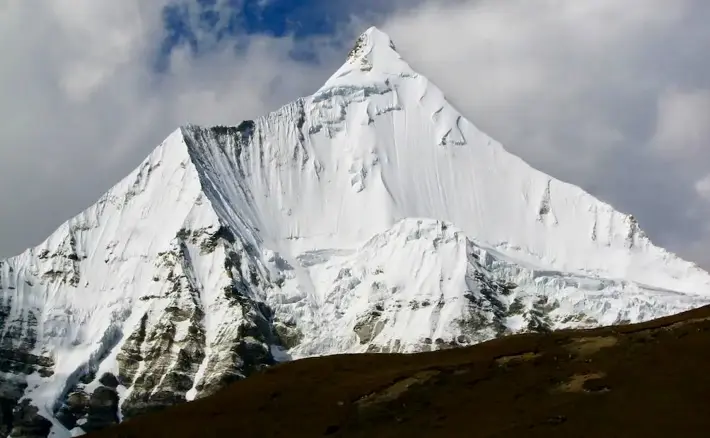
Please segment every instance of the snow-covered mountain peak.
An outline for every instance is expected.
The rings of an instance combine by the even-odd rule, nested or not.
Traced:
[[[21,436],[26,423],[61,436],[93,430],[155,408],[199,398],[282,358],[361,351],[413,351],[467,344],[510,333],[639,321],[710,303],[710,274],[651,243],[634,219],[576,187],[535,170],[484,133],[448,103],[439,89],[402,60],[388,36],[372,27],[360,37],[347,62],[317,91],[262,117],[232,126],[186,126],[176,130],[137,168],[88,209],[63,225],[42,244],[0,264],[0,411],[15,413],[0,426],[0,438]]]
[[[353,61],[364,56],[377,57],[378,60],[388,57],[395,58],[399,56],[396,50],[396,46],[392,40],[387,34],[376,27],[372,26],[360,35],[356,41],[355,44],[348,57],[348,61]]]
[[[405,77],[416,76],[415,72],[402,58],[395,48],[394,44],[388,35],[375,27],[372,27],[359,36],[349,54],[345,63],[330,77],[321,90],[336,86],[341,86],[358,84],[389,83],[389,81],[398,77]]]

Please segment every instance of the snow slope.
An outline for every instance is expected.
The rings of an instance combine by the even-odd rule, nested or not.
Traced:
[[[533,169],[476,128],[446,101],[441,91],[402,60],[388,36],[372,27],[359,38],[346,63],[316,92],[259,119],[231,127],[182,127],[171,134],[139,167],[85,212],[65,223],[41,245],[0,263],[0,413],[0,436],[68,435],[94,430],[148,410],[201,397],[278,360],[344,352],[381,351],[411,352],[473,343],[510,333],[641,321],[710,303],[710,274],[651,243],[633,219],[581,190]]]

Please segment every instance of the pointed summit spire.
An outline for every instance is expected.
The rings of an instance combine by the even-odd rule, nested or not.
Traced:
[[[392,40],[386,33],[373,26],[369,28],[358,37],[345,62],[331,77],[321,89],[328,88],[332,86],[364,82],[383,82],[391,76],[415,76],[416,74],[398,53]]]
[[[355,43],[355,44],[348,57],[348,61],[354,61],[374,51],[391,51],[396,53],[396,48],[392,40],[388,35],[377,28],[372,26],[359,36]]]

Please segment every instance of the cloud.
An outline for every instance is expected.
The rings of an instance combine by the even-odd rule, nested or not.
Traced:
[[[659,97],[658,101],[656,130],[653,142],[659,153],[670,160],[679,158],[696,157],[710,150],[710,89],[704,89],[688,91],[683,91],[675,89],[669,89]]]
[[[697,191],[698,195],[710,202],[710,173],[709,173],[695,183],[695,190]]]
[[[170,131],[187,122],[207,124],[234,123],[257,116],[317,89],[340,63],[357,33],[373,23],[390,33],[401,53],[415,68],[438,84],[457,107],[480,127],[537,168],[582,187],[621,210],[635,215],[654,241],[710,268],[710,246],[708,184],[710,161],[708,106],[710,61],[705,54],[710,42],[710,3],[703,0],[604,0],[568,2],[553,0],[449,0],[331,1],[311,0],[312,5],[328,7],[301,7],[298,14],[314,13],[313,22],[329,22],[321,27],[338,34],[314,36],[303,30],[310,16],[299,15],[298,37],[240,33],[228,16],[241,10],[242,1],[214,1],[218,22],[220,36],[200,24],[202,8],[187,7],[180,18],[199,41],[191,45],[165,27],[165,6],[176,0],[7,0],[0,8],[0,50],[9,60],[0,71],[0,116],[4,122],[0,144],[0,256],[8,256],[42,240],[60,223],[87,206],[140,162]],[[277,12],[279,0],[272,0],[260,6]],[[159,60],[164,70],[154,70]]]

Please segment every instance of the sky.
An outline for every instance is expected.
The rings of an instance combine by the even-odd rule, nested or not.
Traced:
[[[535,0],[84,0],[1,0],[0,5],[0,122],[0,257],[11,256],[39,243],[63,222],[83,210],[140,163],[169,133],[182,124],[233,124],[256,117],[315,91],[343,62],[357,35],[374,24],[391,36],[405,60],[439,86],[450,101],[475,124],[539,170],[579,186],[624,212],[633,214],[653,241],[710,270],[710,56],[710,2],[703,0]]]

